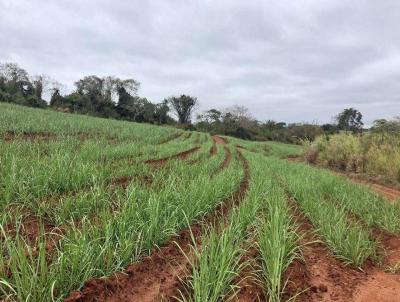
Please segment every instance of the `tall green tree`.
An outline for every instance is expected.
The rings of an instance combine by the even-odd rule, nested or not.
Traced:
[[[191,116],[196,106],[198,105],[198,101],[196,97],[194,97],[187,95],[182,95],[179,97],[171,97],[166,100],[169,105],[170,103],[170,105],[178,118],[179,123],[182,124],[187,124],[191,122]]]
[[[363,127],[362,116],[361,112],[353,108],[349,108],[345,109],[340,113],[336,116],[337,125],[339,130],[343,130],[347,132],[349,131],[354,133],[357,132],[361,132]]]

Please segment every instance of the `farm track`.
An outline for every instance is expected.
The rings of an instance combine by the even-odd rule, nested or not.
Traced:
[[[202,222],[191,225],[190,229],[185,229],[181,231],[164,246],[154,251],[150,256],[143,259],[143,261],[134,264],[128,267],[125,272],[116,274],[108,278],[98,279],[93,279],[86,282],[82,290],[73,293],[65,300],[69,302],[76,301],[135,301],[148,302],[159,301],[163,299],[167,301],[175,301],[175,298],[180,295],[180,290],[183,289],[181,281],[185,276],[190,268],[190,264],[187,258],[183,253],[188,254],[191,250],[192,241],[191,232],[196,241],[198,242],[203,231],[207,226],[214,225],[221,215],[225,215],[233,205],[237,205],[244,198],[249,186],[249,176],[250,176],[248,163],[242,154],[238,151],[239,159],[242,163],[244,171],[244,176],[237,190],[227,199],[220,203],[214,211],[203,218]]]

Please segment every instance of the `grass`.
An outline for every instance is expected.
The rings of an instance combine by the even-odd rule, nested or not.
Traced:
[[[400,234],[400,206],[388,203],[382,198],[361,186],[353,184],[340,177],[304,164],[290,163],[279,158],[301,154],[301,147],[271,142],[251,142],[230,138],[227,146],[232,154],[232,160],[224,170],[218,170],[225,157],[224,148],[218,144],[216,156],[209,156],[213,142],[209,134],[183,131],[176,129],[39,110],[7,104],[0,104],[0,218],[1,224],[0,249],[0,298],[12,301],[60,301],[72,291],[80,289],[89,278],[108,276],[140,260],[189,224],[197,222],[211,212],[237,189],[245,173],[238,158],[237,147],[244,154],[249,164],[250,184],[246,196],[202,235],[201,245],[194,245],[191,276],[188,281],[189,291],[182,299],[189,301],[220,301],[234,298],[240,288],[242,272],[246,264],[246,249],[253,246],[258,250],[260,271],[256,271],[268,300],[272,302],[281,301],[286,286],[285,272],[292,262],[301,255],[297,230],[287,198],[293,198],[333,254],[349,265],[362,267],[367,258],[375,259],[377,244],[371,237],[370,228],[381,228],[393,234]],[[146,160],[165,158],[194,147],[200,149],[183,160],[172,159],[157,167],[146,164]],[[48,132],[54,135],[46,139],[23,138],[27,132]],[[31,220],[36,221],[40,231],[32,234],[21,227]],[[21,135],[8,142],[2,139],[11,130]]]

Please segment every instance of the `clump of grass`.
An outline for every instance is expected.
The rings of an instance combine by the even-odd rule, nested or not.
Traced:
[[[275,186],[269,190],[268,202],[269,206],[265,216],[262,219],[258,227],[258,247],[260,252],[262,267],[263,278],[267,295],[270,302],[277,302],[281,301],[281,295],[284,290],[285,286],[282,279],[284,273],[293,260],[300,256],[298,241],[298,237],[294,223],[289,211],[289,207],[285,199],[284,191],[279,187]]]
[[[193,249],[193,256],[195,260],[192,262],[193,272],[188,282],[191,289],[191,294],[187,297],[183,296],[182,301],[192,301],[196,302],[205,301],[215,302],[228,299],[234,295],[237,288],[233,283],[234,279],[238,276],[244,264],[240,260],[244,252],[241,246],[242,237],[237,232],[237,228],[232,222],[228,227],[224,228],[220,234],[214,229],[208,230],[206,234],[202,237],[202,243],[200,247]]]
[[[389,266],[384,270],[387,272],[393,274],[400,274],[400,261],[395,264]]]

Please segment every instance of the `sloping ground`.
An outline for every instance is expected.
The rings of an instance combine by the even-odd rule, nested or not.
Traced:
[[[61,114],[6,105],[0,116],[15,123],[0,124],[0,152],[2,167],[0,171],[0,197],[2,201],[0,248],[0,299],[14,301],[50,301],[64,298],[68,301],[175,301],[176,297],[197,302],[243,301],[310,301],[391,302],[400,301],[400,209],[377,195],[320,169],[278,159],[299,154],[299,147],[269,142],[251,142],[160,127]],[[215,292],[209,300],[195,297],[194,279],[201,277],[211,281],[202,284]],[[400,195],[396,190],[373,184],[372,188],[393,199]],[[236,258],[224,270],[214,271],[207,266],[223,267],[233,254]],[[195,260],[203,257],[202,277],[195,274],[201,271]],[[286,250],[294,233],[296,238],[293,250]],[[232,247],[227,256],[221,246]],[[261,238],[267,251],[262,252]],[[215,249],[207,249],[213,241]]]
[[[242,199],[247,189],[249,180],[248,168],[244,158],[239,156],[242,162],[242,165],[245,170],[244,177],[236,191],[226,200],[221,203],[214,212],[203,218],[203,222],[191,225],[189,229],[182,230],[178,235],[173,237],[166,245],[156,250],[148,257],[139,262],[128,267],[123,273],[119,273],[109,278],[95,279],[86,282],[84,288],[80,291],[72,293],[65,301],[135,301],[149,302],[165,300],[175,300],[174,297],[179,297],[180,281],[185,275],[190,265],[188,257],[194,237],[197,243],[204,227],[215,219],[218,215],[225,214],[229,205],[236,204]],[[213,137],[217,144],[225,145],[225,141],[217,137]]]

